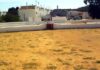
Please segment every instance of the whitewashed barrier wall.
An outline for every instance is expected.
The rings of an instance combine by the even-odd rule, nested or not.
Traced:
[[[100,22],[88,22],[85,24],[100,24]]]
[[[54,29],[68,29],[81,28],[100,28],[100,24],[54,24]]]
[[[6,32],[19,31],[25,31],[38,30],[42,30],[46,29],[46,24],[41,24],[39,25],[28,25],[16,26],[12,26],[0,27],[0,32]]]
[[[16,22],[18,23],[14,22],[12,23],[8,24],[10,23],[4,23],[0,24],[0,32],[6,32],[19,31],[25,31],[38,30],[42,30],[47,29],[47,24],[43,23],[39,24],[32,24],[32,23],[27,25],[27,24],[28,23],[24,22],[20,24],[20,22]],[[100,28],[100,26],[99,21],[97,24],[93,24],[93,21],[90,25],[90,21],[89,24],[76,24],[66,23],[68,24],[64,23],[53,23],[49,22],[52,24],[53,24],[53,29],[72,29],[77,28],[75,29],[80,28],[80,29],[83,28]],[[16,24],[13,24],[14,23]]]
[[[10,23],[8,24],[17,23],[27,23],[25,22],[0,22],[0,24],[5,24]]]
[[[47,23],[42,21],[40,22],[8,22],[0,23],[0,25],[23,25],[36,24],[40,24]]]

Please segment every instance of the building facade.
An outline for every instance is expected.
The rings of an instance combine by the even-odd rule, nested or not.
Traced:
[[[75,11],[70,11],[66,14],[68,15],[66,16],[68,20],[72,19],[77,20],[86,19],[90,19],[90,17],[88,13],[89,12],[85,12]]]
[[[41,17],[45,16],[50,13],[50,10],[48,9],[44,9],[46,8],[39,7],[35,5],[31,5],[33,6],[21,6],[21,8],[19,10],[19,15],[21,20],[24,21],[41,21]]]
[[[6,15],[7,12],[5,11],[1,11],[0,14],[0,16]]]

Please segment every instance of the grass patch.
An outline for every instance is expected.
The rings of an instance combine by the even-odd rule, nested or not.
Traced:
[[[45,68],[48,70],[56,70],[57,69],[56,65],[50,64]]]
[[[23,65],[23,70],[34,69],[32,70],[37,69],[38,65],[37,63],[26,63],[24,64]]]
[[[86,50],[80,49],[81,52],[89,53],[93,51],[90,50]]]
[[[51,51],[58,52],[62,52],[64,50],[60,49],[54,49]]]
[[[58,61],[64,65],[70,65],[70,63],[66,61],[64,61],[59,58],[56,60]]]
[[[80,70],[87,69],[82,66],[82,65],[78,65],[74,67],[74,70]]]
[[[96,63],[100,64],[100,60],[97,60]]]
[[[88,70],[99,70],[96,68],[91,68]]]
[[[4,61],[0,61],[0,66],[4,66],[2,65],[7,66],[8,64],[8,63]]]
[[[94,60],[96,58],[92,57],[85,57],[82,59],[89,60]]]

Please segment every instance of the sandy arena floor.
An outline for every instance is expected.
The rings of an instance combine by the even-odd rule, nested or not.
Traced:
[[[35,31],[23,32],[5,33],[0,33],[0,70],[100,70],[100,29],[72,29],[68,30],[57,30],[49,31],[51,30],[43,31]]]

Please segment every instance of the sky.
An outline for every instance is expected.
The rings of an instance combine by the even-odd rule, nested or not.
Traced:
[[[17,7],[28,5],[36,5],[40,6],[51,9],[56,9],[58,4],[59,8],[67,9],[68,8],[73,8],[71,9],[81,7],[86,5],[83,3],[83,0],[0,0],[0,11],[6,11],[9,10],[7,9],[11,7],[15,7],[19,6]]]

